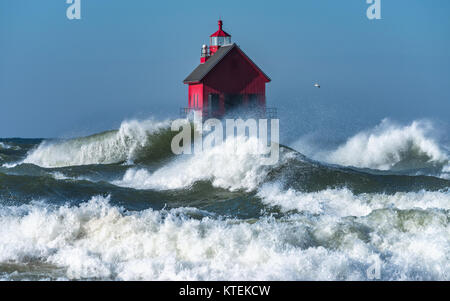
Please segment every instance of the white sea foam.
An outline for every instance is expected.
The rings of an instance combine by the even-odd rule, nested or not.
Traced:
[[[68,176],[61,172],[56,171],[54,172],[49,173],[54,179],[59,180],[66,180],[89,181],[93,182],[92,181],[90,178],[84,176],[72,177]]]
[[[326,215],[310,218],[294,214],[279,220],[267,217],[254,222],[232,219],[214,219],[207,217],[200,220],[189,218],[188,214],[197,209],[181,208],[171,210],[130,212],[111,205],[107,198],[95,197],[77,207],[59,207],[38,203],[16,207],[0,206],[0,263],[23,263],[40,261],[64,269],[64,278],[74,279],[97,278],[103,279],[148,280],[367,280],[366,270],[375,259],[381,262],[381,279],[400,279],[450,280],[450,250],[448,214],[441,210],[400,211],[390,208],[376,210],[365,216],[354,219],[338,218]]]
[[[155,122],[151,120],[141,121],[132,120],[123,122],[118,130],[86,137],[55,142],[49,141],[45,141],[39,145],[37,149],[31,151],[22,163],[29,163],[44,167],[59,167],[79,165],[98,164],[107,164],[116,163],[124,161],[133,161],[137,152],[147,145],[148,141],[148,135],[170,124],[167,122]]]
[[[15,167],[20,163],[4,163],[1,167],[7,168],[11,168]]]
[[[181,157],[152,173],[142,168],[132,168],[127,171],[122,179],[112,183],[115,185],[139,189],[176,189],[188,187],[199,181],[211,181],[214,186],[234,190],[241,189],[249,191],[255,189],[259,183],[263,181],[270,169],[264,163],[264,155],[256,154],[255,150],[260,142],[257,138],[240,137],[236,137],[236,145],[231,138],[226,140],[221,144],[216,146],[200,154],[196,154],[189,157]],[[280,163],[283,159],[284,158],[280,158]]]
[[[1,149],[8,150],[19,150],[21,149],[20,146],[16,145],[12,145],[9,143],[4,142],[0,142],[0,151]]]
[[[258,195],[264,203],[273,206],[278,206],[284,211],[296,210],[300,212],[309,212],[313,214],[326,214],[330,216],[340,217],[351,216],[365,216],[376,210],[384,208],[396,208],[401,210],[416,209],[441,209],[450,210],[450,191],[441,191],[431,192],[427,191],[413,192],[398,192],[392,195],[373,193],[354,194],[348,188],[338,189],[329,189],[312,193],[299,192],[293,189],[283,190],[280,184],[276,183],[269,184],[264,184],[258,191]]]
[[[50,174],[54,179],[59,180],[64,180],[71,179],[71,178],[67,176],[60,172],[51,172]]]
[[[8,149],[12,147],[8,145],[8,144],[1,142],[0,143],[0,149]]]

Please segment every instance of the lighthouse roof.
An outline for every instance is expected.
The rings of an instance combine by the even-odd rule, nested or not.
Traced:
[[[222,30],[223,23],[222,20],[219,20],[218,23],[218,31],[217,31],[211,35],[209,36],[212,37],[231,37],[231,35],[230,35],[226,32]]]
[[[265,77],[268,82],[272,80],[249,58],[234,42],[233,44],[220,47],[205,63],[201,64],[195,69],[192,72],[192,73],[182,82],[186,84],[191,83],[201,82],[210,71],[214,69],[214,67],[228,55],[232,49],[237,49],[250,63],[257,71]]]
[[[209,36],[212,37],[231,37],[231,35],[221,29],[220,29],[211,35]]]

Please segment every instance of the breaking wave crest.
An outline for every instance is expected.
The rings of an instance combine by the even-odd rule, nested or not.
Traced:
[[[438,142],[432,138],[433,127],[430,122],[422,121],[415,121],[406,126],[398,126],[387,120],[383,120],[382,123],[372,130],[361,132],[351,138],[344,144],[335,150],[323,156],[325,161],[341,165],[384,170],[399,170],[416,169],[434,167],[442,167],[449,162],[449,155],[444,149],[440,147]]]
[[[86,137],[72,139],[60,141],[45,141],[29,153],[22,163],[29,163],[48,168],[55,167],[59,167],[94,164],[108,164],[135,161],[152,142],[152,135],[155,135],[168,128],[169,122],[155,122],[150,120],[142,121],[131,120],[122,122],[119,130],[106,132]],[[159,145],[153,149],[158,151]]]
[[[272,167],[264,165],[265,157],[255,152],[260,142],[256,137],[236,137],[236,139],[226,139],[223,143],[212,148],[200,154],[196,154],[188,157],[180,158],[159,169],[152,173],[143,168],[133,168],[129,169],[121,180],[113,182],[115,185],[140,189],[177,189],[189,187],[196,182],[203,181],[210,181],[213,186],[228,189],[232,191],[240,189],[248,191],[254,190],[266,177]]]
[[[450,254],[448,236],[449,227],[448,214],[441,210],[422,210],[418,209],[402,210],[387,208],[363,212],[365,216],[338,219],[325,215],[312,219],[296,214],[278,220],[271,217],[265,217],[255,221],[232,219],[216,219],[197,209],[185,208],[157,211],[150,209],[138,212],[125,210],[110,204],[108,198],[98,196],[78,206],[54,206],[43,203],[36,203],[14,207],[0,207],[0,262],[9,262],[29,264],[40,262],[54,268],[49,278],[69,279],[168,280],[367,280],[366,270],[376,261],[380,263],[382,280],[448,280],[450,269],[448,258]],[[200,218],[191,218],[194,213]]]

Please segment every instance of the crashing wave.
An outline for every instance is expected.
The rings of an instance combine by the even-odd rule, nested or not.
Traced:
[[[132,120],[122,122],[119,130],[106,132],[86,137],[72,139],[61,141],[45,141],[29,153],[22,163],[29,163],[48,168],[82,165],[97,164],[108,164],[133,161],[138,157],[140,152],[144,150],[151,142],[151,135],[156,133],[161,130],[168,127],[169,122],[155,122],[151,120],[141,121]]]
[[[213,186],[228,189],[232,191],[240,189],[248,191],[253,190],[266,178],[267,174],[273,166],[268,166],[264,164],[266,160],[264,156],[254,152],[260,142],[256,137],[236,137],[236,145],[232,139],[227,139],[221,144],[213,147],[200,154],[196,154],[192,156],[179,158],[152,173],[145,169],[141,168],[132,168],[127,171],[121,180],[114,181],[113,184],[121,186],[139,189],[159,189],[157,190],[186,188],[199,181],[211,181]],[[279,164],[284,159],[280,158]]]
[[[19,264],[42,262],[49,266],[46,277],[61,279],[171,280],[367,280],[367,270],[375,260],[381,263],[381,280],[449,280],[449,229],[448,214],[441,210],[398,210],[390,208],[375,210],[362,217],[337,219],[326,214],[313,219],[294,214],[279,220],[267,216],[256,221],[238,220],[234,218],[215,219],[201,213],[199,209],[185,208],[157,211],[150,209],[138,212],[125,210],[110,204],[108,198],[98,196],[78,206],[54,206],[43,203],[34,203],[17,207],[0,206],[0,263]],[[198,214],[203,217],[199,219],[189,218],[190,214]]]
[[[423,121],[415,121],[406,126],[399,126],[392,123],[387,120],[383,120],[381,124],[372,130],[361,132],[356,135],[335,150],[325,155],[323,159],[328,162],[342,165],[383,170],[401,170],[443,166],[449,162],[449,157],[445,150],[441,148],[436,140],[431,137],[433,127],[431,123]]]

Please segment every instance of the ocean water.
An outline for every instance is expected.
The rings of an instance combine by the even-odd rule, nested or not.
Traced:
[[[64,140],[20,139],[0,139],[0,279],[8,280],[374,280],[369,271],[376,265],[379,272],[375,279],[388,280],[450,280],[450,170],[448,146],[434,138],[432,124],[418,121],[402,126],[385,121],[375,128],[354,135],[334,148],[325,150],[307,146],[300,140],[289,147],[281,146],[280,161],[274,166],[263,165],[261,156],[246,152],[255,146],[254,139],[239,139],[240,153],[230,152],[228,144],[219,145],[200,155],[175,156],[170,152],[171,133],[169,121],[133,120],[123,122],[119,129],[90,136]]]

